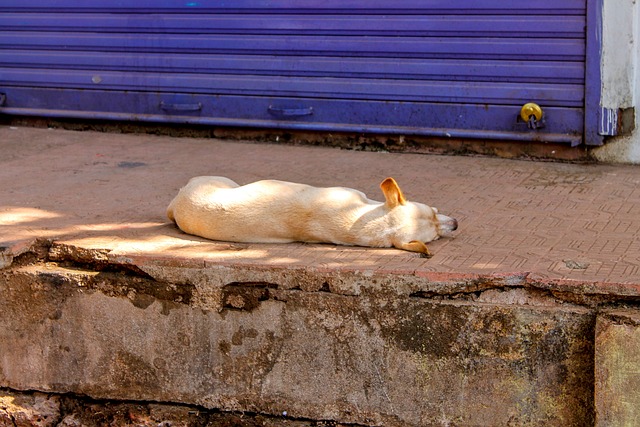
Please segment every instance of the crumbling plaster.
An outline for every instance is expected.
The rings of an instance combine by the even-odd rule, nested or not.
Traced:
[[[636,1],[622,0],[605,0],[603,8],[602,56],[601,62],[602,82],[602,107],[615,109],[634,107],[636,128],[630,134],[614,137],[607,140],[604,146],[593,150],[593,154],[596,159],[605,162],[628,163],[640,164],[640,135],[638,111],[638,101],[640,97],[640,73],[638,65],[638,58],[640,54],[640,43],[638,43],[640,23],[640,16],[639,7]]]

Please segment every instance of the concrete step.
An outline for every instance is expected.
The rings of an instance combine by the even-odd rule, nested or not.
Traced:
[[[637,313],[640,294],[640,176],[636,167],[525,162],[496,159],[343,151],[324,148],[242,143],[217,140],[0,127],[0,390],[27,400],[37,391],[50,401],[71,396],[109,404],[164,404],[212,412],[249,413],[276,423],[280,420],[315,425],[413,426],[436,425],[543,425],[547,426],[626,425],[636,418]],[[375,199],[381,179],[394,175],[409,198],[428,203],[457,218],[460,226],[454,238],[440,239],[429,246],[435,254],[430,260],[405,251],[312,244],[245,244],[209,241],[182,233],[165,218],[165,208],[178,189],[195,175],[225,175],[243,183],[269,178],[360,189]]]
[[[568,300],[567,294],[512,281],[475,284],[463,281],[449,281],[449,291],[430,292],[428,286],[390,275],[346,273],[329,279],[324,271],[254,269],[247,267],[142,266],[114,262],[71,247],[42,244],[18,257],[0,276],[3,298],[0,302],[0,386],[14,390],[35,390],[56,395],[71,393],[111,402],[128,401],[189,405],[210,410],[256,413],[278,418],[286,413],[289,420],[311,420],[370,426],[477,425],[628,425],[640,401],[635,393],[639,315],[636,309],[602,311],[602,296],[584,296],[581,305]]]

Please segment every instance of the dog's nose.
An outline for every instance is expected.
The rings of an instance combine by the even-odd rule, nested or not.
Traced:
[[[437,214],[437,218],[440,224],[440,229],[446,233],[453,231],[455,231],[458,227],[458,223],[456,219],[449,217],[445,215]]]

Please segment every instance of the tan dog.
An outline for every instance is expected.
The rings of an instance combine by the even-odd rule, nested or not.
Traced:
[[[387,178],[380,185],[386,199],[385,203],[370,200],[362,192],[344,187],[318,188],[302,184],[271,180],[260,181],[242,186],[227,178],[202,176],[193,178],[179,192],[167,208],[167,215],[184,232],[214,240],[241,242],[317,242],[374,247],[392,247],[430,255],[426,243],[457,229],[457,220],[440,214],[436,209],[420,203],[408,202],[393,178]]]

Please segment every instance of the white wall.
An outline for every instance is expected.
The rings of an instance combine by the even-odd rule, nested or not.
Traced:
[[[593,150],[593,155],[599,160],[609,162],[634,163],[640,164],[640,32],[640,7],[635,0],[604,0],[603,21],[603,54],[601,67],[603,96],[602,103],[604,107],[613,109],[635,107],[636,119],[636,129],[629,135],[614,137],[608,140],[604,146]]]

